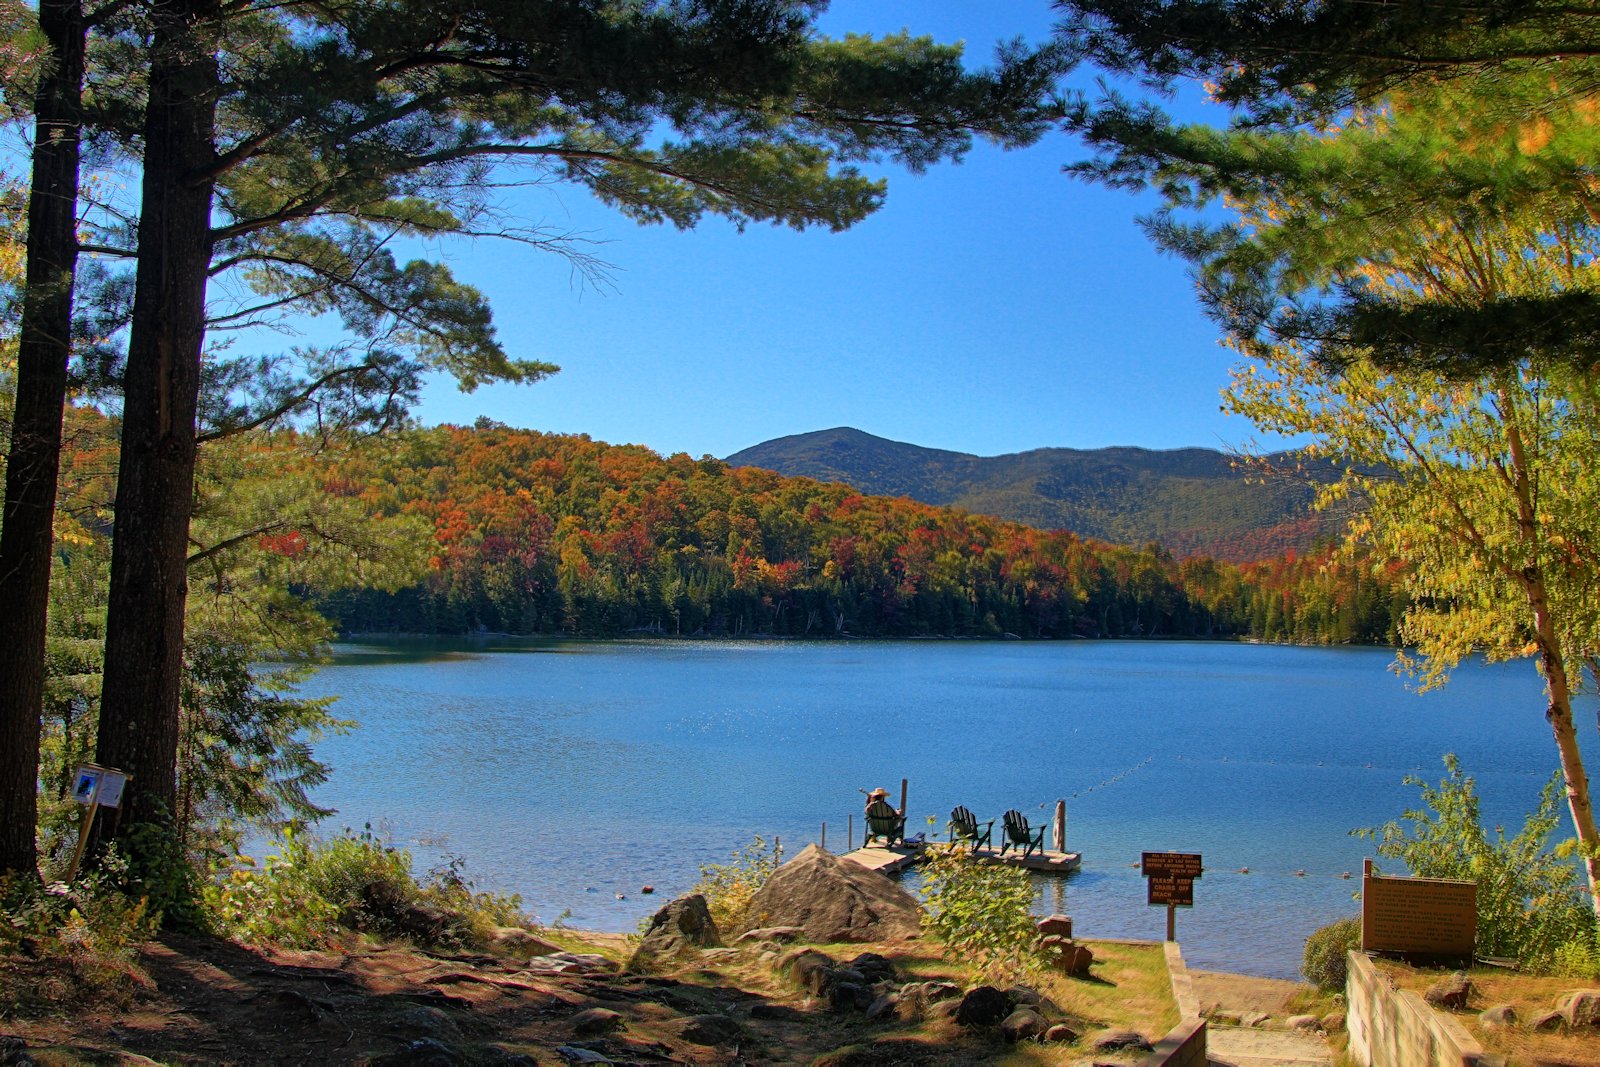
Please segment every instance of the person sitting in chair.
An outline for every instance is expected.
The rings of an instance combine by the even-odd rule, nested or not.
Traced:
[[[866,794],[865,809],[870,809],[875,802],[882,802],[887,804],[889,795],[886,789],[879,787],[872,790]],[[897,809],[895,814],[901,814]]]

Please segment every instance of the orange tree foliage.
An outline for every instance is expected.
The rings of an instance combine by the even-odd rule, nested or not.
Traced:
[[[400,594],[349,590],[322,602],[345,631],[568,633],[600,636],[626,633],[921,636],[1255,636],[1279,641],[1386,641],[1394,585],[1328,554],[1240,566],[1199,558],[1177,559],[1159,546],[1118,547],[901,498],[866,497],[849,488],[681,454],[663,458],[648,449],[484,424],[476,428],[441,427],[409,433],[384,452],[327,471],[327,491],[362,498],[375,515],[414,513],[433,522],[436,544],[429,580]]]

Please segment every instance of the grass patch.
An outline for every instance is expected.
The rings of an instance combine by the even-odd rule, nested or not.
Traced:
[[[1095,955],[1090,978],[1080,980],[1052,974],[1040,981],[1039,988],[1069,1014],[1097,1028],[1132,1029],[1155,1041],[1177,1025],[1181,1016],[1173,995],[1163,947],[1159,944],[1139,944],[1103,941],[1084,941]]]

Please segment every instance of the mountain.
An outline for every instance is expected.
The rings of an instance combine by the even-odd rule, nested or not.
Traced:
[[[1246,476],[1232,457],[1212,449],[1149,450],[1130,446],[1088,450],[1049,448],[991,457],[927,448],[880,438],[852,428],[843,427],[780,438],[747,448],[727,457],[728,464],[766,468],[784,475],[847,483],[867,495],[905,496],[927,504],[955,507],[1043,528],[1069,530],[1081,536],[1134,546],[1156,541],[1179,556],[1202,555],[1238,562],[1267,558],[1291,549],[1302,551],[1340,526],[1336,518],[1309,510],[1315,488],[1304,478]]]

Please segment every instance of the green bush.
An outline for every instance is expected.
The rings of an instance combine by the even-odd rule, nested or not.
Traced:
[[[1307,980],[1324,992],[1343,991],[1347,977],[1347,952],[1360,947],[1362,922],[1359,916],[1334,922],[1318,929],[1306,940],[1303,957],[1302,974]]]
[[[732,854],[729,863],[706,865],[700,868],[701,878],[689,892],[704,895],[711,916],[720,932],[729,933],[744,929],[761,918],[750,913],[750,905],[753,897],[782,862],[782,847],[776,839],[769,848],[762,836],[756,836],[750,844]],[[648,916],[641,925],[648,925]]]
[[[248,856],[217,874],[207,892],[207,902],[224,933],[243,942],[309,947],[327,944],[348,930],[447,946],[482,945],[493,927],[526,924],[519,897],[476,892],[462,875],[460,859],[452,859],[420,883],[412,872],[410,853],[381,842],[368,828],[357,834],[348,831],[327,841],[311,841],[286,829],[276,850],[259,866]]]
[[[1035,894],[1027,871],[977,859],[958,846],[931,846],[921,870],[923,882],[920,896],[925,909],[923,926],[987,978],[999,982],[1036,967],[1037,930],[1031,910]]]
[[[1395,822],[1353,833],[1376,841],[1378,855],[1401,860],[1414,876],[1476,881],[1477,887],[1477,952],[1483,955],[1516,958],[1527,971],[1546,974],[1599,954],[1595,915],[1573,859],[1578,843],[1571,839],[1552,845],[1551,839],[1561,820],[1562,778],[1558,771],[1543,787],[1537,809],[1527,816],[1523,829],[1509,840],[1498,827],[1492,842],[1481,823],[1474,779],[1464,775],[1455,755],[1444,756],[1448,776],[1435,788],[1412,776],[1405,782],[1419,787],[1426,810],[1407,810],[1403,816],[1410,826]]]

